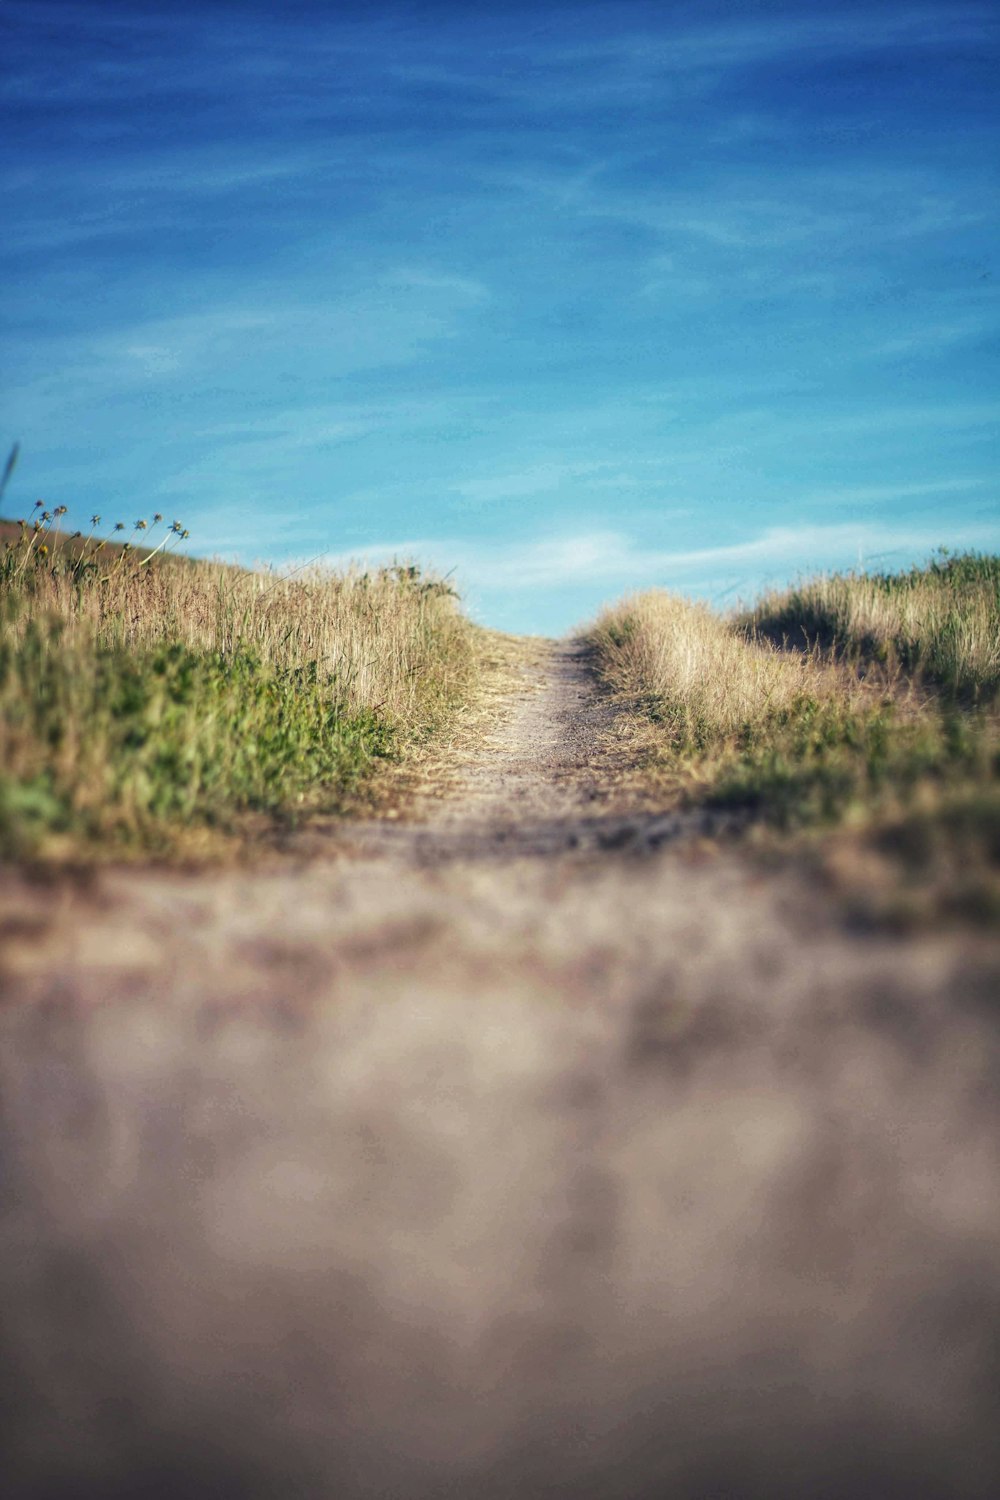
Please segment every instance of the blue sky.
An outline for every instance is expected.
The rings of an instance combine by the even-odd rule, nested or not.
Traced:
[[[455,571],[476,616],[500,628],[561,633],[622,592],[658,584],[726,603],[802,571],[867,562],[901,566],[941,545],[1000,548],[996,477],[1000,11],[986,4],[489,4],[157,4],[5,0],[0,145],[6,223],[0,251],[5,327],[0,445],[23,444],[3,513],[25,513],[38,495],[80,524],[96,509],[109,521],[164,512],[190,529],[192,550],[251,562],[411,556]]]

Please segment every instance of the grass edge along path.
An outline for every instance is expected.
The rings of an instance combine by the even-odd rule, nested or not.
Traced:
[[[231,846],[255,819],[292,820],[314,809],[341,810],[379,767],[435,733],[471,689],[476,671],[475,627],[463,616],[452,588],[410,566],[286,577],[214,563],[99,549],[64,548],[55,532],[43,543],[27,529],[0,557],[0,858],[43,861],[205,854]]]
[[[808,850],[824,868],[835,865],[861,906],[905,919],[949,911],[994,922],[1000,914],[1000,762],[995,667],[1000,616],[995,593],[997,559],[953,559],[901,576],[910,667],[888,649],[873,654],[869,601],[894,592],[883,576],[843,575],[781,595],[783,644],[752,627],[757,620],[776,617],[775,596],[750,614],[729,619],[698,603],[656,590],[623,600],[605,610],[587,633],[602,677],[611,690],[627,697],[654,731],[646,771],[667,799],[686,804],[743,808],[750,814],[757,841]],[[817,596],[841,600],[840,636],[823,650],[810,636]],[[884,639],[891,637],[892,610],[883,610]],[[855,633],[850,630],[852,591],[857,599]],[[795,600],[804,601],[802,621],[795,619]]]

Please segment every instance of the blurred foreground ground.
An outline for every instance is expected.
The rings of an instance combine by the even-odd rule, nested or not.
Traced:
[[[37,886],[8,871],[3,892],[0,1035],[3,1189],[0,1379],[8,1496],[420,1497],[993,1496],[1000,1481],[995,1403],[1000,1364],[1000,943],[955,931],[904,938],[852,931],[791,873],[767,877],[696,820],[659,817],[633,800],[616,770],[614,720],[571,649],[539,650],[405,817],[343,829],[315,825],[267,869],[188,874],[129,870]]]

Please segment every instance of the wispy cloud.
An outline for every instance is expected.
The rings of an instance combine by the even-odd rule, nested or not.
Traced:
[[[137,386],[202,392],[207,406],[223,416],[235,401],[252,399],[258,410],[266,392],[311,381],[314,389],[359,373],[405,367],[427,357],[430,351],[459,337],[467,319],[475,319],[490,293],[482,282],[435,271],[390,270],[360,286],[352,267],[341,279],[356,284],[318,298],[293,298],[283,285],[247,285],[244,301],[203,304],[195,311],[69,333],[61,328],[11,348],[8,364],[20,370],[8,409],[15,420],[25,420],[17,413],[32,413],[38,425],[63,418],[70,409],[81,411],[127,397]]]
[[[101,342],[98,351],[105,359],[144,360],[146,350],[153,350],[158,363],[146,373],[191,372],[219,361],[262,360],[268,357],[302,360],[308,350],[307,363],[342,374],[416,359],[427,344],[456,335],[456,314],[485,295],[440,278],[421,282],[390,277],[374,283],[368,289],[312,303],[279,300],[266,305],[208,309],[178,318],[157,319],[115,334]]]
[[[804,504],[834,508],[862,504],[881,505],[887,502],[903,501],[934,496],[965,494],[985,488],[988,482],[982,477],[950,477],[942,479],[912,483],[842,486],[810,491],[801,497]]]
[[[551,459],[514,472],[465,480],[452,487],[460,498],[463,508],[476,509],[507,501],[551,494],[569,484],[586,488],[611,486],[625,490],[635,487],[636,481],[632,475],[622,472],[620,466],[612,461],[562,461]]]
[[[995,343],[1000,335],[1000,315],[995,313],[990,316],[979,314],[956,320],[915,326],[909,331],[887,339],[873,346],[869,352],[872,357],[882,359],[897,359],[902,356],[911,357],[932,356],[965,343],[991,340]]]
[[[433,540],[414,539],[369,546],[352,553],[328,555],[326,561],[339,566],[353,560],[374,564],[409,558],[455,569],[459,580],[477,591],[570,589],[582,583],[630,589],[652,586],[685,588],[692,579],[724,581],[735,569],[758,577],[773,570],[819,570],[885,555],[929,554],[943,542],[942,527],[837,523],[772,528],[734,543],[685,549],[651,549],[627,532],[612,530],[574,534],[489,546],[441,538]],[[946,529],[948,544],[955,547],[990,547],[1000,545],[1000,519],[983,524]]]
[[[630,69],[653,73],[707,71],[713,74],[806,53],[838,58],[867,54],[884,48],[922,50],[939,46],[943,42],[981,40],[983,27],[995,21],[995,13],[983,5],[954,6],[944,11],[939,7],[919,4],[885,12],[872,8],[845,14],[837,10],[812,9],[808,14],[780,14],[769,17],[673,28],[669,38],[626,25],[618,36],[604,38],[599,44],[583,43],[564,50],[562,56],[568,60],[617,59]]]

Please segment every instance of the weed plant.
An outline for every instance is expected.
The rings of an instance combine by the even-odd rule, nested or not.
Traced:
[[[98,848],[171,850],[190,827],[229,827],[242,812],[288,813],[304,806],[336,806],[376,762],[430,731],[464,691],[473,667],[472,628],[460,613],[452,589],[408,566],[337,574],[317,570],[288,577],[170,556],[171,547],[188,533],[176,522],[159,537],[140,520],[123,546],[97,536],[98,516],[89,534],[70,537],[55,529],[62,509],[15,528],[0,559],[0,850],[10,856]]]

